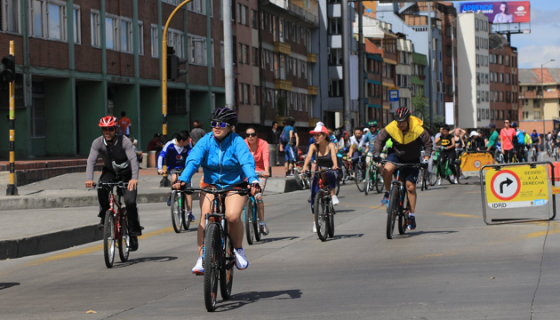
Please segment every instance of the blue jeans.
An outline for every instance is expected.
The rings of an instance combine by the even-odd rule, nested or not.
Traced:
[[[288,144],[284,147],[285,157],[285,161],[288,162],[294,163],[297,161],[296,156],[295,147]]]

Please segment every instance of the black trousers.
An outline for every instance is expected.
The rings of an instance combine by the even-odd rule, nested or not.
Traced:
[[[509,149],[511,150],[504,150],[503,155],[504,153],[504,162],[506,163],[510,163],[512,162],[513,154],[513,149]]]
[[[137,190],[119,189],[122,191],[127,212],[129,227],[132,230],[139,230],[140,224],[137,206],[136,202],[137,194]],[[100,215],[104,215],[106,211],[110,209],[109,200],[109,191],[102,188],[98,190],[98,196],[100,211]],[[112,172],[103,168],[103,170],[99,182],[106,182],[127,181],[131,178],[124,179],[120,179]],[[119,192],[116,188],[114,192]],[[117,196],[115,193],[115,197]]]
[[[457,175],[455,164],[456,155],[455,150],[451,151],[446,151],[440,152],[440,161],[442,169],[444,169],[446,161],[449,161],[449,167],[453,174],[454,176],[458,178]],[[444,172],[440,172],[440,175],[443,175]]]

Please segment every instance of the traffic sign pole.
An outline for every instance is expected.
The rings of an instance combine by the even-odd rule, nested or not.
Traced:
[[[9,152],[10,170],[9,179],[9,183],[6,190],[6,195],[18,195],[18,190],[15,183],[15,103],[14,99],[15,93],[15,73],[11,82],[10,80],[9,87]],[[11,39],[9,46],[9,54],[14,57],[15,57],[14,41]]]

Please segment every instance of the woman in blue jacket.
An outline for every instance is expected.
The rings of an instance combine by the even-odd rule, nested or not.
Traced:
[[[204,177],[200,184],[200,188],[211,188],[227,190],[237,188],[247,188],[250,182],[253,195],[259,188],[254,159],[243,138],[231,131],[237,123],[237,113],[227,108],[215,109],[210,119],[212,131],[199,140],[187,158],[185,169],[179,178],[179,183],[184,185],[190,183],[193,176],[202,165]],[[233,193],[225,199],[226,213],[226,218],[228,222],[228,228],[234,247],[237,268],[244,271],[248,266],[248,261],[242,248],[243,234],[243,224],[240,217],[248,197]],[[198,228],[198,241],[199,257],[192,272],[199,275],[204,274],[202,260],[205,222],[202,218]],[[213,196],[201,191],[200,198],[201,214],[211,212]],[[179,184],[173,186],[178,188]]]

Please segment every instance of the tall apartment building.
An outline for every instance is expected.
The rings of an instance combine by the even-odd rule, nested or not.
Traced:
[[[293,117],[296,121],[296,127],[308,128],[315,125],[316,120],[312,116],[318,93],[319,73],[317,48],[313,40],[317,35],[319,24],[319,4],[316,0],[312,0],[304,2],[292,0],[285,1],[275,0],[261,0],[259,4],[260,20],[259,38],[261,51],[260,60],[260,67],[253,70],[253,77],[260,76],[260,86],[262,90],[262,107],[259,116],[245,119],[248,123],[259,123],[270,126],[274,120],[279,122],[288,117]],[[306,129],[300,132],[300,141],[307,136]]]
[[[413,52],[412,57],[412,71],[411,84],[412,106],[413,106],[412,110],[420,109],[423,113],[425,109],[424,103],[421,99],[417,106],[414,103],[414,99],[418,97],[423,99],[425,90],[425,71],[427,64],[427,57],[424,55],[419,53]],[[426,117],[426,115],[423,116]]]
[[[377,121],[379,125],[382,125],[383,113],[383,80],[382,76],[383,60],[382,55],[373,53],[375,45],[368,39],[365,39],[366,73],[367,80],[366,81],[365,95],[365,99],[367,99],[367,114],[366,116],[368,121]]]
[[[458,66],[458,72],[459,76],[458,83],[460,90],[458,93],[458,125],[462,128],[478,128],[487,127],[490,122],[490,99],[489,50],[489,25],[487,17],[481,13],[464,13],[459,15],[457,19],[458,29],[458,45],[457,43],[459,65]]]
[[[517,48],[506,45],[489,50],[490,76],[490,120],[494,122],[498,128],[503,127],[503,123],[505,119],[518,120],[519,94],[518,59]]]
[[[399,90],[399,106],[404,107],[411,108],[412,91],[411,89],[412,85],[411,80],[412,74],[413,50],[413,45],[410,40],[406,39],[406,35],[397,32],[398,39],[397,40],[397,51],[399,56],[398,63],[396,67],[396,83]]]
[[[93,139],[100,135],[98,121],[103,115],[112,114],[119,116],[123,110],[132,121],[132,135],[140,141],[139,146],[142,150],[155,133],[162,131],[161,63],[163,26],[179,0],[96,1],[76,0],[63,1],[39,0],[13,0],[8,7],[2,7],[2,22],[0,36],[0,51],[7,54],[9,40],[14,40],[17,78],[16,121],[16,157],[20,159],[35,156],[62,156],[88,153]],[[168,45],[173,47],[179,57],[188,59],[188,75],[169,82],[168,101],[168,131],[170,135],[180,130],[188,129],[193,119],[206,120],[213,106],[225,105],[223,64],[220,60],[223,29],[219,1],[192,0],[184,10],[180,10],[171,23],[168,35]],[[1,90],[0,117],[7,117],[6,85]],[[0,154],[7,154],[8,144],[0,144]],[[8,135],[7,126],[3,126],[0,134]]]
[[[543,68],[541,73],[541,68],[536,68],[532,69],[519,69],[519,89],[520,109],[519,120],[551,120],[560,118],[560,69],[556,68]],[[547,125],[547,132],[552,130],[551,126]]]
[[[431,8],[428,12],[428,2],[385,3],[377,1],[372,3],[365,2],[364,5],[375,11],[378,19],[392,24],[393,30],[407,35],[414,45],[415,52],[425,55],[430,58],[426,66],[425,94],[426,98],[430,97],[430,87],[432,100],[432,112],[434,116],[434,121],[439,117],[444,118],[444,103],[453,101],[452,90],[453,79],[451,69],[451,53],[455,48],[451,41],[451,33],[453,22],[457,14],[452,4],[443,2],[431,2]],[[428,16],[432,17],[432,25],[428,27]],[[455,73],[455,83],[457,86],[457,73]],[[429,40],[430,30],[432,38]],[[432,81],[430,86],[430,76]]]

